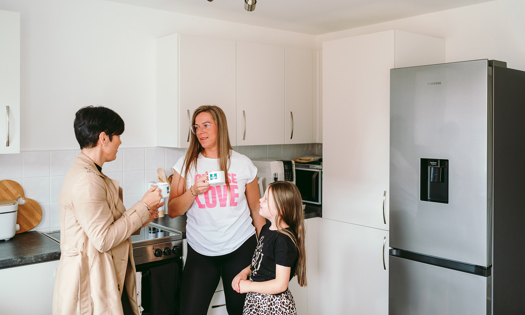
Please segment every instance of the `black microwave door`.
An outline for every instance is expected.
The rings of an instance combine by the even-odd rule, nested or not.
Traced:
[[[318,171],[296,169],[296,184],[302,196],[302,200],[305,202],[316,203],[317,205],[320,201],[319,185],[320,181],[319,177],[322,174]]]

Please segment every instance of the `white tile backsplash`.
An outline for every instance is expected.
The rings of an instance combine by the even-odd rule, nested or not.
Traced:
[[[47,232],[50,231],[50,218],[51,212],[49,203],[41,203],[39,202],[42,212],[42,218],[39,224],[34,228],[31,230]]]
[[[37,178],[23,178],[21,185],[24,191],[25,198],[33,199],[39,203],[50,203],[50,177],[39,177]]]
[[[130,171],[143,171],[145,168],[145,148],[132,148],[128,149],[123,149],[123,172]]]
[[[267,159],[268,153],[267,155],[268,150],[268,146],[263,145],[261,146],[253,146],[252,149],[252,154],[251,159],[256,160],[262,160]]]
[[[105,174],[109,173],[118,172],[122,172],[123,170],[123,156],[122,152],[118,152],[115,160],[110,162],[106,162],[102,167],[103,171]]]
[[[167,171],[171,170],[177,161],[186,154],[186,149],[181,149],[165,148],[165,170]]]
[[[145,169],[148,170],[154,169],[161,168],[165,169],[165,149],[160,147],[157,147],[153,148],[146,148],[145,151]]]
[[[150,169],[145,171],[145,183],[149,183],[150,181],[159,182],[157,170],[155,169]],[[170,173],[166,172],[166,176],[169,176]]]
[[[36,151],[34,152],[22,152],[22,178],[45,177],[50,177],[50,151]]]
[[[124,205],[126,209],[128,209],[132,207],[136,203],[141,200],[144,194],[133,194],[129,195],[125,195],[124,198]]]
[[[64,151],[50,151],[50,176],[65,176],[73,164],[74,161],[77,155],[75,150],[68,150]]]
[[[22,176],[22,154],[0,154],[0,180],[8,179],[21,178]]]
[[[50,178],[50,202],[57,202],[59,197],[63,182],[65,178],[65,176],[54,176]]]
[[[50,205],[50,215],[49,230],[52,231],[58,230],[60,229],[59,210],[59,204],[56,202],[51,202]]]
[[[273,146],[268,146],[267,153],[267,158],[270,159],[283,159],[283,145],[271,145]]]
[[[125,172],[123,178],[123,186],[122,184],[123,190],[124,195],[139,194],[144,194],[147,184],[145,181],[145,171],[135,171],[133,172]]]

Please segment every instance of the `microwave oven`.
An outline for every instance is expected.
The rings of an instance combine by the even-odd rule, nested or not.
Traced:
[[[257,175],[260,193],[262,197],[265,192],[268,185],[273,182],[278,181],[289,181],[295,183],[295,164],[293,160],[252,160],[253,164],[257,167]]]
[[[303,203],[318,205],[322,205],[322,166],[314,164],[303,164],[297,163],[295,166],[295,183],[297,187],[298,187],[302,197]]]

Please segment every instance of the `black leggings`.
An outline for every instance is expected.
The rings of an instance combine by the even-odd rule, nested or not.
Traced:
[[[200,254],[195,251],[188,245],[188,250],[185,267],[183,271],[181,295],[181,303],[180,307],[181,315],[206,315],[212,298],[221,277],[222,277],[227,310],[229,315],[238,315],[242,314],[246,294],[239,294],[233,290],[231,284],[235,276],[242,270],[250,265],[256,245],[256,236],[254,235],[246,241],[239,248],[233,252],[222,256],[205,256]]]

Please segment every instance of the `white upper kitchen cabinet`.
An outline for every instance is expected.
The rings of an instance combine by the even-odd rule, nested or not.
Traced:
[[[320,284],[318,291],[320,307],[319,311],[311,314],[325,314],[344,315],[348,314],[371,315],[388,315],[388,273],[389,269],[388,254],[388,231],[370,228],[338,221],[322,219],[322,235],[319,247],[320,270],[319,274]]]
[[[0,11],[0,154],[11,154],[20,153],[20,54],[20,14],[16,12]]]
[[[314,110],[313,102],[314,92],[314,52],[309,50],[286,48],[285,51],[285,109],[284,113],[285,117],[285,131],[284,144],[306,143],[310,143],[314,142],[314,122],[313,118]]]
[[[189,146],[191,118],[195,109],[202,105],[216,105],[222,108],[227,118],[231,144],[233,146],[237,145],[236,140],[236,45],[235,41],[178,34],[174,34],[157,39],[157,103],[156,146],[185,148]]]
[[[388,230],[389,217],[388,200],[389,173],[390,69],[397,67],[415,66],[426,64],[440,63],[445,61],[445,43],[442,39],[399,31],[386,31],[371,34],[340,39],[324,42],[322,56],[323,80],[323,218],[341,221],[380,229]]]
[[[260,145],[283,144],[285,131],[284,114],[285,90],[285,48],[283,47],[256,43],[238,42],[237,47],[237,145]]]

